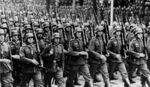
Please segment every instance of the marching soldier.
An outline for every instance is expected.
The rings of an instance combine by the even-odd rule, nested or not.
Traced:
[[[0,82],[2,87],[13,87],[13,83],[12,70],[12,63],[11,56],[10,52],[11,52],[9,44],[6,42],[4,42],[5,37],[4,36],[5,33],[3,29],[0,29]]]
[[[109,62],[110,78],[112,78],[114,70],[118,67],[119,70],[122,76],[123,80],[125,84],[125,87],[130,87],[130,83],[128,78],[128,74],[124,63],[123,60],[121,53],[122,45],[123,43],[121,41],[121,27],[120,26],[116,26],[116,29],[114,33],[114,37],[111,38],[108,43],[107,48],[109,55],[110,55],[108,60]]]
[[[46,45],[46,43],[43,37],[44,32],[42,28],[37,28],[36,31],[38,32],[36,32],[39,43],[39,45],[41,52],[45,49]]]
[[[21,45],[21,43],[19,39],[19,32],[16,30],[17,28],[16,29],[12,31],[12,41],[10,42],[11,48],[11,52],[13,59],[13,63],[14,63],[13,67],[13,71],[14,83],[14,87],[18,86],[20,82],[21,70],[20,72],[21,68],[21,64],[20,61],[19,52]]]
[[[129,49],[128,54],[129,52],[129,58],[130,64],[129,62],[130,66],[129,64],[130,68],[129,73],[129,76],[132,81],[132,77],[130,75],[132,75],[132,74],[135,70],[136,68],[140,69],[141,75],[142,73],[141,77],[141,81],[142,87],[146,87],[145,84],[145,82],[147,82],[149,87],[150,85],[150,72],[147,66],[147,60],[146,62],[147,58],[145,53],[145,49],[146,49],[144,45],[145,43],[144,44],[143,39],[145,39],[143,36],[143,32],[141,28],[139,27],[138,26],[135,36],[135,38],[130,42]]]
[[[46,42],[46,44],[50,44],[52,35],[52,29],[50,29],[50,25],[49,22],[45,22],[43,25],[43,31],[44,31],[43,35],[44,39]]]
[[[89,58],[90,65],[90,69],[91,75],[95,82],[96,77],[95,79],[96,72],[97,73],[103,72],[101,73],[104,79],[105,84],[106,86],[104,87],[110,87],[109,75],[108,70],[106,59],[107,61],[107,59],[105,55],[106,53],[104,49],[106,41],[105,43],[104,38],[104,34],[103,36],[104,27],[102,26],[98,26],[96,29],[96,36],[93,38],[92,39],[90,42],[89,47],[89,51],[94,52],[92,53],[96,53],[94,54],[100,56],[96,58],[96,56],[91,56],[90,60]]]
[[[82,38],[83,40],[82,35],[82,31],[80,27],[76,27],[75,32],[75,39],[71,40],[69,43],[69,55],[72,56],[68,59],[68,63],[70,67],[69,73],[66,85],[66,87],[73,87],[73,80],[75,79],[77,71],[78,72],[84,77],[85,81],[85,87],[93,87],[92,79],[90,73],[89,68],[87,64],[88,53],[83,50],[84,48]]]
[[[27,33],[26,36],[25,40],[26,44],[26,45],[21,47],[20,50],[20,60],[23,61],[22,70],[21,70],[23,74],[23,76],[21,80],[21,87],[28,87],[29,83],[30,80],[33,79],[34,85],[34,87],[43,87],[43,84],[41,72],[39,66],[38,68],[39,62],[37,61],[37,57],[38,53],[37,55],[37,50],[34,44],[34,37],[33,33]]]
[[[42,55],[45,61],[44,65],[46,68],[46,72],[44,77],[45,81],[45,85],[43,86],[47,87],[47,86],[51,87],[51,84],[50,83],[52,78],[56,79],[56,81],[58,85],[58,87],[65,87],[64,84],[63,72],[64,66],[64,53],[67,53],[67,51],[65,51],[63,45],[61,43],[61,37],[59,33],[54,33],[53,38],[52,44],[51,42],[44,50],[41,55]]]

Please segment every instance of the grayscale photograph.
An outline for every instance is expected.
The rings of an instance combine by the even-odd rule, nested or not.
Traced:
[[[150,0],[0,0],[0,87],[150,87],[150,17]]]

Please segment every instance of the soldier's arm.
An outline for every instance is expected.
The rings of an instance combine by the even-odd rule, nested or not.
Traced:
[[[88,49],[89,49],[89,56],[91,54],[94,58],[99,59],[101,59],[101,55],[97,52],[95,50],[95,43],[94,45],[95,40],[93,38],[90,42]]]
[[[127,55],[129,55],[133,56],[137,58],[139,58],[138,55],[139,57],[139,53],[134,51],[135,47],[135,42],[133,41],[131,41],[129,45],[129,50],[127,51]]]
[[[117,55],[117,54],[111,51],[112,47],[112,42],[113,44],[112,40],[109,40],[107,46],[108,53],[111,55]]]
[[[21,61],[33,63],[33,59],[32,59],[25,57],[25,51],[23,47],[21,47],[20,49],[19,56],[20,54],[20,59]]]
[[[49,45],[41,52],[41,56],[44,57],[50,56],[49,49],[50,49],[50,45]]]
[[[7,59],[0,59],[0,63],[11,63],[11,60]]]

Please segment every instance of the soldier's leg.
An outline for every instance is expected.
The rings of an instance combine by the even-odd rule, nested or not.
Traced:
[[[127,70],[124,63],[122,62],[118,64],[118,68],[122,76],[125,86],[126,87],[130,87],[130,82],[128,76]]]
[[[74,84],[75,85],[81,85],[79,82],[79,72],[77,72],[75,77]]]
[[[2,82],[1,83],[2,87],[13,87],[13,81],[14,81],[12,76],[12,72],[6,72],[8,73],[3,73],[1,76]]]
[[[130,66],[128,72],[129,70],[128,74],[129,72],[129,79],[131,83],[135,83],[135,81],[133,81],[133,77],[135,77],[133,75],[135,72],[138,66],[134,64],[129,63]]]
[[[79,69],[80,74],[81,73],[85,80],[85,86],[83,87],[93,87],[93,83],[90,73],[89,68],[87,64],[83,64],[85,65],[81,65]]]
[[[141,83],[142,87],[146,87],[147,79],[146,81],[147,78],[145,76],[141,75]]]
[[[42,75],[41,71],[38,71],[38,72],[34,74],[33,79],[34,83],[34,87],[43,87],[44,84],[43,83]]]
[[[58,84],[58,87],[65,87],[65,84],[63,76],[63,72],[62,68],[57,68],[57,71],[55,75],[56,80]]]
[[[23,75],[21,79],[20,87],[29,87],[29,83],[32,77],[32,74],[27,74],[23,73]]]
[[[95,76],[97,71],[98,65],[99,64],[90,64],[90,72],[91,76],[94,81],[95,83],[96,81]]]
[[[142,76],[141,79],[142,81],[141,82],[143,86],[144,87],[146,80],[147,82],[149,87],[150,87],[150,72],[146,63],[142,64],[141,63],[140,68]],[[145,80],[145,78],[146,78],[146,79]]]
[[[66,87],[74,87],[73,84],[74,86],[73,82],[75,78],[77,71],[77,70],[79,67],[80,66],[71,66],[70,70],[69,71],[68,77],[66,83]],[[77,68],[77,69],[73,69],[76,68]]]
[[[102,75],[104,80],[105,86],[106,87],[111,87],[110,82],[109,76],[107,63],[102,63],[104,64],[100,64],[98,69],[99,73],[100,71]]]
[[[53,73],[47,72],[44,74],[44,87],[50,87],[51,86],[51,82],[50,84],[52,77],[55,75]]]
[[[109,68],[109,73],[110,79],[113,79],[113,74],[118,64],[119,63],[113,62],[109,62],[109,66],[108,70]]]

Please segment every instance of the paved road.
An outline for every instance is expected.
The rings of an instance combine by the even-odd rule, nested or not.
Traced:
[[[124,83],[123,83],[120,75],[119,74],[119,79],[117,80],[112,80],[111,82],[111,86],[114,87],[124,87]],[[140,83],[142,83],[140,81],[140,77],[135,78],[133,79],[137,82],[133,84],[131,84],[131,87],[142,87]],[[98,83],[94,83],[94,87],[104,87],[103,79],[102,81]],[[80,84],[81,82],[81,86],[74,85],[76,86],[74,87],[83,87],[84,85],[84,78],[83,80],[82,76],[80,76],[79,81]],[[30,87],[33,87],[32,81]],[[148,87],[148,86],[147,85],[147,87]]]

